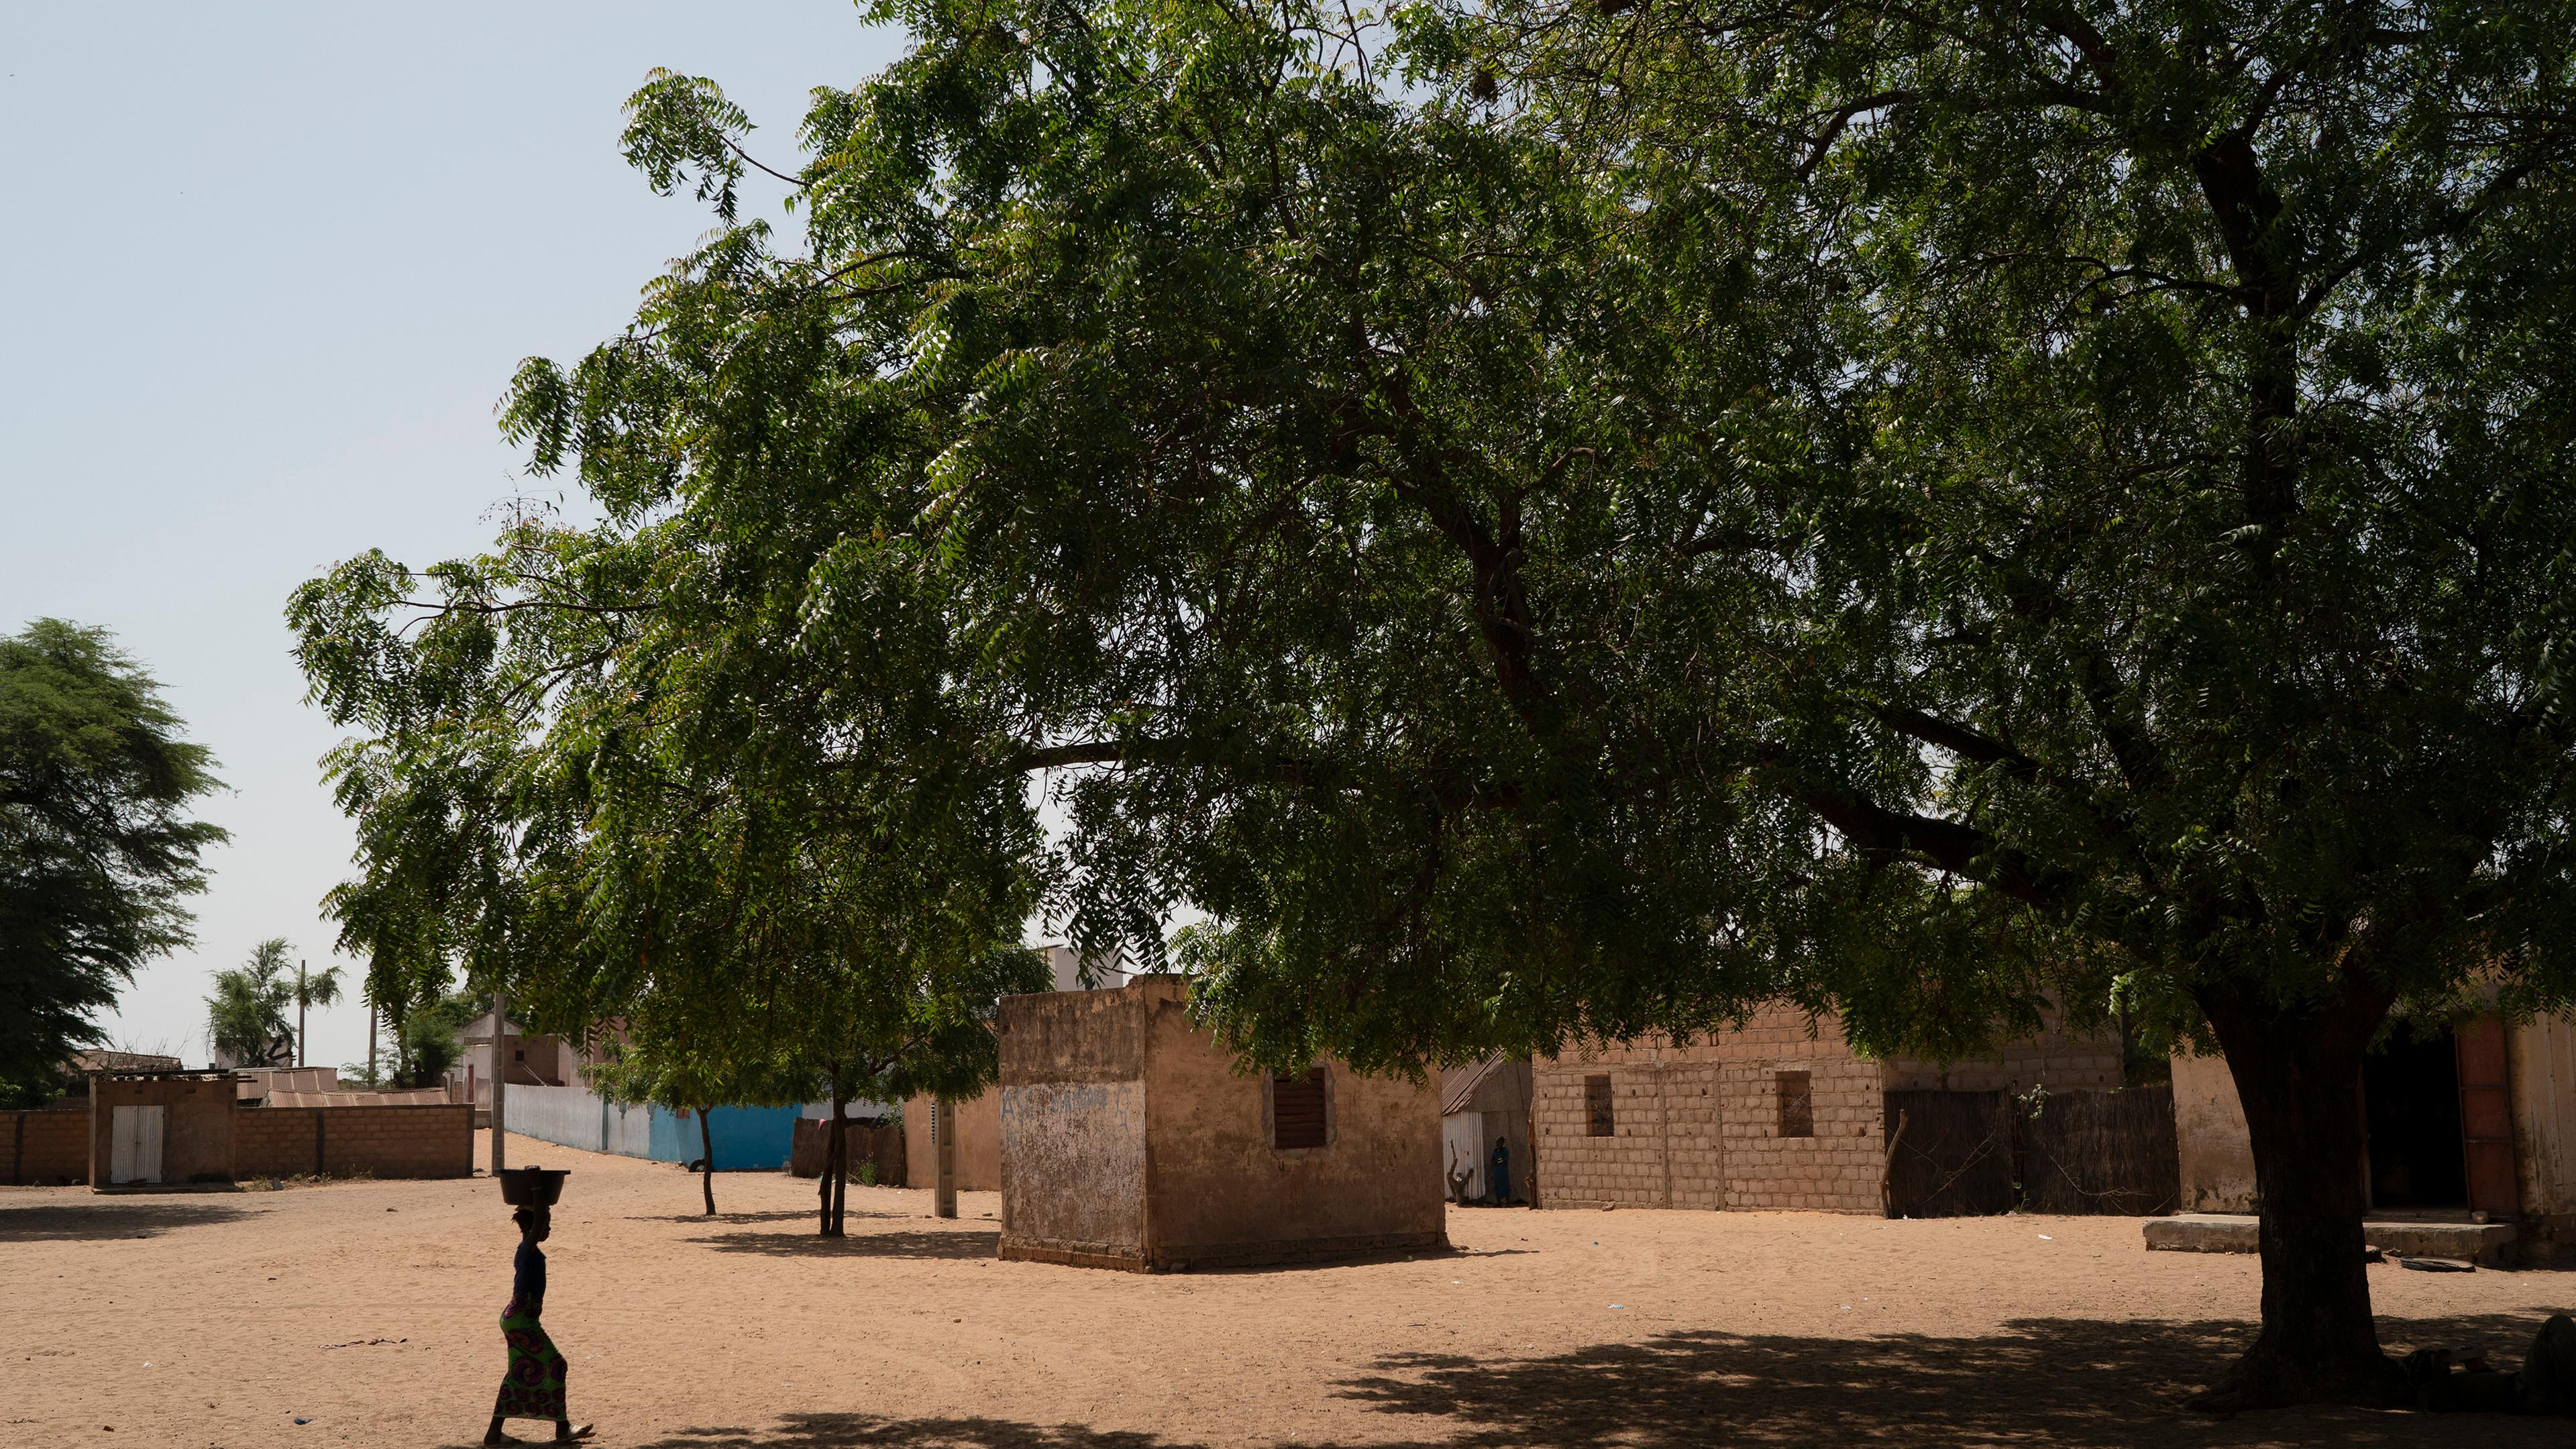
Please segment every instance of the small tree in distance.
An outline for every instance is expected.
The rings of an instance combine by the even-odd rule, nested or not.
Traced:
[[[241,1067],[282,1065],[294,1061],[297,1032],[288,1013],[296,998],[296,982],[288,974],[292,946],[282,937],[259,942],[241,967],[215,973],[213,995],[207,998],[209,1043],[216,1055]]]

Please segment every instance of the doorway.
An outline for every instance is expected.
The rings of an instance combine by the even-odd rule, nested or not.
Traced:
[[[119,1105],[112,1107],[110,1184],[137,1182],[156,1184],[161,1182],[166,1105]]]
[[[2456,1047],[2452,1031],[2401,1021],[2394,1026],[2386,1043],[2365,1057],[2364,1084],[2371,1208],[2465,1209],[2468,1205]]]

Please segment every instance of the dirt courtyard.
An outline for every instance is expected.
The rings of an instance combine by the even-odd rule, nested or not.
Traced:
[[[930,1218],[928,1192],[852,1187],[847,1240],[814,1237],[814,1185],[777,1174],[719,1174],[717,1219],[700,1217],[697,1183],[679,1169],[512,1139],[512,1161],[573,1168],[549,1250],[548,1326],[569,1358],[575,1415],[599,1422],[599,1444],[657,1449],[927,1445],[998,1449],[1182,1449],[1202,1445],[1632,1446],[1913,1444],[2154,1445],[2566,1445],[2570,1422],[2304,1411],[2211,1421],[2181,1411],[2182,1399],[2244,1339],[2258,1299],[2252,1258],[2144,1253],[2136,1220],[2020,1217],[1897,1223],[1830,1215],[1452,1209],[1453,1255],[1321,1268],[1148,1277],[995,1260],[997,1196],[966,1193],[956,1222]],[[0,1188],[0,1446],[464,1445],[478,1439],[504,1361],[496,1320],[508,1291],[514,1234],[493,1183],[346,1182],[233,1193],[102,1197],[80,1188]],[[2576,1273],[2431,1274],[2371,1268],[2384,1339],[2395,1347],[2439,1342],[2516,1358],[2542,1316],[2576,1305]]]

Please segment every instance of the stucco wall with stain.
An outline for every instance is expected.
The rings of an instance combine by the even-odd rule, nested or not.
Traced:
[[[1145,1015],[1112,991],[1040,993],[1005,999],[1000,1024],[1002,1086],[998,1090],[999,1169],[1003,1186],[1003,1231],[1026,1244],[1044,1244],[1067,1254],[1139,1257],[1144,1253],[1146,1197]]]
[[[2171,1061],[2182,1209],[2190,1212],[2249,1213],[2256,1210],[2257,1184],[2249,1131],[2232,1076],[2222,1056],[2177,1055]]]

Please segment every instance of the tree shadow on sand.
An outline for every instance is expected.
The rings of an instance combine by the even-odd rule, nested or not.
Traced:
[[[841,1238],[826,1238],[811,1232],[732,1232],[690,1238],[686,1241],[723,1251],[785,1257],[891,1257],[937,1259],[992,1259],[998,1256],[999,1230],[854,1232]]]
[[[2150,1449],[2186,1445],[2566,1444],[2569,1421],[2426,1415],[2320,1408],[2214,1419],[2189,1412],[2185,1405],[2251,1338],[2250,1326],[2236,1322],[2184,1323],[2022,1319],[2000,1334],[1967,1339],[1912,1335],[1825,1338],[1681,1331],[1540,1360],[1486,1363],[1425,1354],[1381,1360],[1388,1373],[1347,1383],[1343,1392],[1390,1413],[1438,1418],[1462,1431],[1437,1437],[1465,1449],[1519,1445],[1577,1449],[1836,1444],[1858,1439],[1933,1444],[2031,1443],[2080,1449]],[[2383,1341],[2396,1350],[2441,1343],[2516,1363],[2540,1320],[2517,1314],[2382,1322]]]
[[[93,1203],[57,1204],[23,1207],[0,1207],[0,1242],[59,1240],[94,1240],[151,1237],[179,1228],[217,1224],[259,1215],[261,1211],[211,1202],[147,1202],[105,1199]]]
[[[1997,1334],[1974,1338],[1742,1336],[1690,1330],[1539,1358],[1484,1361],[1437,1355],[1390,1356],[1336,1390],[1390,1415],[1419,1416],[1423,1433],[1395,1444],[1371,1434],[1374,1449],[1609,1449],[1824,1446],[2033,1444],[2080,1449],[2166,1449],[2170,1446],[2427,1446],[2566,1446],[2572,1421],[2312,1408],[2214,1418],[2188,1413],[2184,1402],[2247,1341],[2246,1324],[2024,1320]],[[866,1414],[784,1413],[770,1427],[693,1427],[650,1442],[647,1449],[1196,1449],[1197,1438],[984,1418],[891,1419]],[[2526,1314],[2382,1321],[2383,1340],[2396,1350],[2438,1343],[2516,1361],[2538,1320]],[[1232,1442],[1245,1434],[1240,1422],[1172,1425]]]

